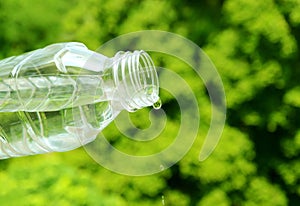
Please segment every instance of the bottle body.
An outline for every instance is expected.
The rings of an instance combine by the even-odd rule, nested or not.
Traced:
[[[67,151],[81,146],[94,140],[99,132],[105,127],[124,109],[129,111],[151,105],[158,100],[158,83],[155,69],[148,56],[144,53],[118,53],[114,58],[109,58],[89,50],[81,43],[62,43],[53,45],[15,57],[11,57],[0,62],[0,158],[44,153],[54,151]]]
[[[51,152],[60,152],[74,149],[93,141],[101,130],[110,123],[119,112],[120,111],[113,111],[109,102],[101,102],[95,104],[85,105],[73,108],[70,108],[57,111],[39,112],[26,112],[22,111],[16,112],[9,112],[1,113],[0,134],[0,159],[12,157],[21,156]]]

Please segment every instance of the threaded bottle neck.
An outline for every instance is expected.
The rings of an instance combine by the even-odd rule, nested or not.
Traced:
[[[117,87],[118,94],[121,98],[121,103],[124,108],[129,111],[134,111],[138,109],[152,105],[159,100],[159,85],[157,73],[155,67],[151,58],[146,52],[142,51],[135,51],[133,52],[118,52],[114,57],[113,71],[114,81]]]

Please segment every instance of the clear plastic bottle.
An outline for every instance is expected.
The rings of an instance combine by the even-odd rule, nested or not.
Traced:
[[[5,158],[44,153],[55,151],[67,151],[81,146],[94,140],[99,132],[105,127],[118,115],[121,110],[134,111],[141,108],[152,105],[159,100],[158,91],[159,87],[157,74],[152,61],[148,54],[143,51],[125,52],[118,52],[114,57],[110,58],[87,49],[84,44],[72,42],[55,44],[18,56],[8,58],[0,61],[0,159]]]

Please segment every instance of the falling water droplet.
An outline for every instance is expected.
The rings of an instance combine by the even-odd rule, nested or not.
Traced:
[[[163,196],[162,194],[162,205],[164,206],[165,204],[164,194]]]
[[[153,104],[153,108],[157,110],[161,108],[162,104],[161,99],[160,98],[158,101]]]

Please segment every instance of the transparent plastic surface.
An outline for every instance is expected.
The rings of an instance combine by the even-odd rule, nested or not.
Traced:
[[[0,63],[0,76],[2,80],[0,83],[0,111],[56,111],[68,107],[76,106],[91,103],[94,101],[103,101],[107,100],[103,95],[101,84],[103,84],[103,72],[105,69],[105,61],[109,61],[109,58],[88,50],[84,45],[77,43],[64,43],[62,44],[55,44],[23,55],[2,60]],[[89,68],[83,68],[91,59],[96,59]]]
[[[4,158],[43,153],[54,151],[67,151],[81,146],[94,140],[99,132],[105,127],[124,109],[131,111],[152,105],[158,101],[158,81],[157,74],[151,59],[148,54],[142,51],[126,52],[119,52],[112,59],[89,50],[82,43],[61,43],[51,45],[47,47],[15,57],[11,57],[0,61],[0,158]]]

